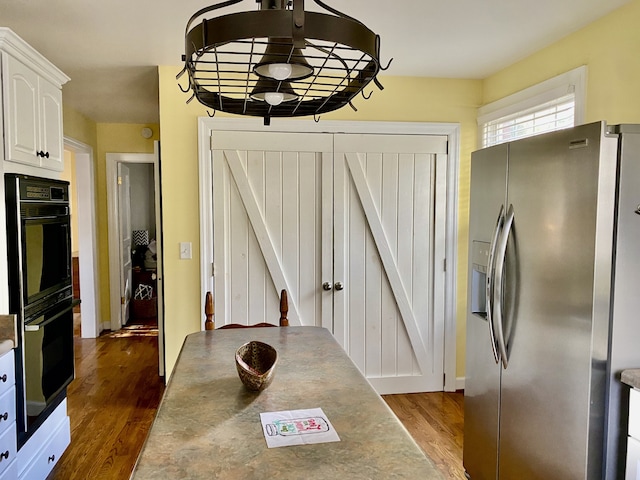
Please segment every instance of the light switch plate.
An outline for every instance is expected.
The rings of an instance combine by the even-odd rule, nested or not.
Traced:
[[[192,243],[190,242],[180,242],[179,246],[180,248],[180,259],[191,259],[192,257]]]

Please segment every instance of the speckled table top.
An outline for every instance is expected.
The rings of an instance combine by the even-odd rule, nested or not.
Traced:
[[[621,377],[622,382],[632,387],[640,389],[640,369],[627,369],[622,372]]]
[[[155,420],[132,475],[132,479],[260,479],[269,478],[292,479],[401,479],[438,479],[442,477],[378,394],[373,389],[326,329],[314,327],[270,328],[219,330],[195,333],[187,337]],[[262,431],[259,413],[321,407],[340,436],[341,442],[285,447],[268,449]],[[239,346],[250,340],[259,340],[274,346],[279,353],[274,380],[267,389],[259,393],[248,392],[238,379],[233,355]]]

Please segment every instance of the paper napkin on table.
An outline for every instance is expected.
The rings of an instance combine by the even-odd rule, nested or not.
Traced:
[[[337,433],[321,408],[273,412],[260,413],[263,432],[268,448],[334,442],[341,441]]]

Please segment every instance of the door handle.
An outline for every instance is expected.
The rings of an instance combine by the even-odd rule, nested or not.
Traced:
[[[503,366],[506,370],[508,366],[508,362],[503,325],[503,294],[504,278],[503,274],[505,263],[507,245],[514,219],[514,212],[513,205],[510,205],[508,210],[503,229],[503,233],[497,250],[496,273],[496,281],[494,287],[494,292],[496,312],[494,319],[497,330],[498,344],[501,356]]]
[[[344,284],[343,286],[342,282],[336,282],[334,286],[335,290],[337,290],[339,291],[344,289]]]
[[[328,291],[332,290],[333,286],[331,282],[324,282],[322,286],[323,290]]]
[[[486,301],[486,312],[489,329],[492,350],[496,364],[500,362],[496,344],[496,340],[494,331],[493,314],[494,271],[495,255],[500,232],[504,222],[504,205],[501,205],[492,240],[490,246],[490,250],[487,268],[486,287],[485,295]]]

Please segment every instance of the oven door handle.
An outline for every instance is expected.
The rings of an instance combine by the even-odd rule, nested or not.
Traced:
[[[68,307],[54,315],[54,316],[47,319],[39,323],[35,323],[25,324],[25,331],[30,332],[34,332],[39,330],[43,327],[57,319],[61,316],[74,308],[73,304]]]
[[[48,220],[57,219],[61,218],[61,216],[51,215],[46,215],[44,216],[28,216],[22,217],[22,220]]]

